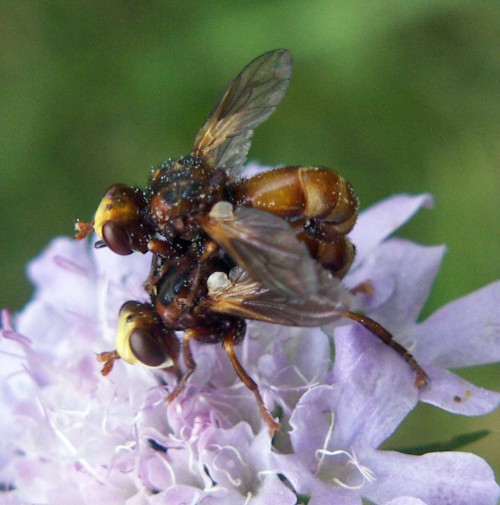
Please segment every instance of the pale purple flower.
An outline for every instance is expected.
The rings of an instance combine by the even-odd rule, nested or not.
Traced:
[[[500,495],[492,470],[482,459],[472,454],[457,452],[432,453],[419,456],[412,456],[392,451],[377,450],[379,446],[391,435],[416,402],[416,391],[406,373],[385,373],[398,368],[398,357],[393,353],[378,352],[379,343],[372,339],[367,339],[362,330],[351,325],[338,329],[334,370],[335,379],[331,385],[321,385],[311,389],[302,396],[294,410],[290,420],[292,429],[290,437],[293,450],[286,453],[273,453],[271,468],[286,477],[296,491],[310,497],[309,505],[325,504],[342,505],[361,505],[361,497],[366,498],[377,504],[393,503],[395,499],[418,499],[429,505],[444,505],[450,503],[457,505],[495,505]]]
[[[421,392],[419,399],[451,412],[466,415],[481,415],[492,411],[500,405],[500,394],[477,387],[446,369],[500,362],[500,282],[495,282],[475,292],[448,304],[422,322],[416,322],[440,266],[445,250],[443,246],[423,246],[400,239],[391,239],[379,244],[365,261],[366,244],[359,235],[368,227],[363,220],[368,218],[373,222],[375,212],[371,212],[361,218],[358,227],[352,232],[355,243],[363,244],[358,259],[347,280],[351,286],[368,278],[374,287],[375,295],[357,297],[357,306],[394,334],[398,341],[408,348],[429,376],[430,382]],[[387,200],[372,209],[383,216],[379,221],[383,230],[385,220],[392,220],[390,209],[391,201]],[[386,226],[390,227],[392,223],[386,222]],[[375,363],[379,355],[374,355]],[[380,351],[387,351],[381,346]]]
[[[14,320],[4,311],[0,344],[0,387],[2,448],[0,458],[0,502],[74,505],[99,503],[136,505],[177,503],[294,504],[299,493],[312,496],[310,503],[361,504],[361,495],[378,504],[406,505],[457,503],[495,504],[498,492],[491,469],[477,456],[458,453],[437,453],[416,457],[377,449],[416,404],[419,393],[412,384],[412,374],[402,359],[355,323],[346,321],[335,328],[335,362],[332,370],[330,330],[280,327],[252,322],[238,353],[248,372],[257,380],[267,406],[279,405],[284,428],[272,441],[251,394],[237,378],[222,348],[214,345],[193,345],[197,369],[184,392],[168,406],[165,391],[176,383],[174,376],[118,362],[108,377],[102,377],[94,354],[112,349],[118,309],[127,299],[146,300],[142,284],[148,273],[150,257],[138,255],[123,257],[68,239],[57,239],[29,266],[29,274],[36,287],[34,298]],[[498,360],[498,320],[494,308],[499,300],[498,286],[486,288],[444,308],[419,325],[415,321],[440,260],[440,249],[424,248],[421,257],[413,244],[386,238],[423,205],[430,204],[429,197],[396,196],[363,213],[353,235],[358,251],[356,264],[346,281],[350,287],[369,278],[375,289],[373,297],[358,297],[357,306],[389,327],[416,354],[432,380],[419,396],[452,411],[445,401],[464,391],[455,387],[458,379],[438,367],[461,366]],[[483,414],[498,405],[498,394],[476,388],[461,408],[464,414]],[[448,334],[474,328],[466,352],[452,346]],[[406,284],[405,273],[415,273],[421,288],[412,290]],[[474,349],[487,337],[490,343],[487,351]],[[461,324],[453,323],[455,309],[461,312]],[[434,329],[440,337],[439,347],[433,347]],[[463,306],[476,306],[476,310],[466,311]]]

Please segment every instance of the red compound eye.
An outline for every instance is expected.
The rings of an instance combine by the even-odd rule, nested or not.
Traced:
[[[117,223],[113,221],[107,221],[102,228],[102,237],[107,246],[115,253],[121,255],[130,255],[133,251],[130,245],[130,238],[126,228],[126,224]]]
[[[143,329],[137,329],[132,332],[129,342],[131,350],[138,360],[142,362],[145,365],[151,367],[156,367],[160,366],[167,361],[168,357],[162,347],[159,341],[149,332]]]

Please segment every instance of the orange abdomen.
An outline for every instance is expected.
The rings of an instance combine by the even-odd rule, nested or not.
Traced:
[[[240,182],[234,189],[234,194],[238,203],[268,211],[285,218],[301,218],[305,220],[313,218],[324,228],[326,234],[334,236],[344,235],[350,231],[354,225],[356,220],[358,207],[358,200],[350,184],[342,177],[331,169],[318,167],[283,167],[262,173]]]

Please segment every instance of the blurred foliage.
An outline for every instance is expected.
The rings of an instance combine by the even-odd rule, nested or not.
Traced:
[[[399,234],[427,244],[447,243],[449,250],[424,314],[499,277],[500,246],[499,217],[500,105],[500,5],[499,1],[421,0],[379,0],[371,3],[359,0],[256,0],[252,2],[96,1],[11,1],[0,3],[0,66],[1,260],[0,306],[18,310],[31,297],[31,288],[25,277],[25,264],[56,235],[71,235],[74,218],[89,219],[107,186],[115,182],[144,185],[150,168],[168,158],[188,153],[195,134],[229,81],[254,57],[272,48],[287,47],[295,58],[294,78],[286,98],[274,116],[257,130],[250,158],[265,164],[313,164],[334,167],[351,181],[364,207],[395,192],[432,192],[436,208],[422,212]],[[498,447],[498,415],[466,421],[420,406],[411,422],[418,432],[408,430],[406,446],[440,437],[428,436],[444,425],[448,435],[490,427]],[[471,371],[478,383],[498,389],[498,368],[489,367],[487,372]],[[500,453],[485,443],[472,447],[500,469]]]

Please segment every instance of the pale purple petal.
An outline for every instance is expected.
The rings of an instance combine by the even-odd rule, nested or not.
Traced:
[[[375,297],[377,297],[377,287],[389,278],[389,283],[394,286],[391,295],[383,305],[370,310],[370,317],[385,326],[390,324],[390,330],[395,332],[400,329],[404,329],[410,322],[415,323],[427,298],[436,275],[439,269],[445,250],[443,246],[421,246],[402,239],[391,239],[380,246],[370,258],[370,263],[362,268],[367,280],[374,281]]]
[[[300,453],[296,455],[276,453],[272,455],[270,468],[271,470],[284,476],[296,492],[310,497],[308,504],[319,505],[328,503],[330,505],[362,505],[361,494],[340,487],[332,484],[332,482],[325,482],[316,475],[317,466],[317,462],[313,465],[304,459]],[[345,469],[345,465],[339,465],[338,471],[340,478]]]
[[[210,346],[201,344],[193,346],[193,355],[197,365],[196,370],[185,390],[174,402],[169,405],[167,412],[169,422],[175,432],[181,433],[186,437],[194,437],[199,432],[214,424],[226,429],[237,424],[242,421],[249,423],[256,432],[263,426],[263,421],[252,394],[238,378],[225,352],[221,346]],[[258,359],[250,360],[246,369],[258,381],[262,394],[266,391],[265,382],[261,381],[262,376],[257,373]],[[237,350],[238,356],[254,355],[252,339],[245,339],[241,346]],[[267,403],[271,409],[274,405]],[[268,396],[263,394],[265,400]]]
[[[495,482],[493,472],[486,462],[476,456],[463,453],[433,453],[422,456],[411,456],[389,451],[372,450],[361,438],[351,439],[351,446],[343,450],[338,444],[337,430],[341,429],[342,417],[339,407],[345,396],[339,386],[318,386],[306,393],[297,406],[291,420],[294,455],[271,454],[271,468],[284,475],[297,491],[312,496],[309,503],[360,504],[363,496],[376,503],[424,504],[437,505],[452,503],[493,505],[498,497],[498,487]],[[356,410],[357,404],[351,407],[362,418],[366,412]]]
[[[57,237],[49,245],[45,251],[28,265],[28,276],[35,286],[35,301],[42,297],[45,305],[55,310],[81,314],[85,317],[90,318],[94,316],[96,308],[95,301],[96,275],[93,268],[91,260],[88,255],[88,243],[84,241],[79,242]]]
[[[367,455],[364,463],[374,470],[376,481],[365,486],[363,490],[364,496],[376,503],[381,503],[402,496],[410,496],[418,498],[430,505],[496,505],[500,496],[500,490],[495,481],[493,472],[484,460],[472,454],[456,452],[438,453],[432,453],[419,456],[406,455],[394,452],[384,451],[374,451],[371,455]]]
[[[448,368],[470,366],[500,361],[500,282],[495,282],[479,290],[447,304],[420,324],[416,332],[420,348],[425,348],[426,357],[431,360],[434,365]]]
[[[410,375],[393,351],[374,340],[372,336],[360,328],[350,326],[336,329],[336,358],[331,386],[319,386],[311,388],[299,401],[290,419],[292,430],[290,437],[296,456],[274,454],[271,458],[272,468],[283,473],[298,492],[312,495],[313,503],[360,503],[360,492],[338,488],[337,481],[354,488],[362,486],[366,477],[351,461],[350,457],[362,456],[365,447],[376,447],[390,435],[416,403],[417,393]],[[331,456],[318,456],[318,449],[331,450]],[[401,370],[394,374],[393,365]]]
[[[211,503],[207,498],[207,493],[202,492],[200,489],[185,485],[177,485],[150,497],[148,503],[154,505],[177,504],[175,503],[183,504],[183,503],[191,505],[192,504],[200,503],[202,498],[205,498],[203,502]]]
[[[347,448],[355,444],[366,445],[370,447],[376,447],[392,434],[402,420],[413,408],[417,401],[418,391],[414,384],[414,375],[405,361],[392,349],[377,340],[375,336],[360,326],[351,325],[335,329],[335,339],[336,357],[333,371],[330,381],[334,386],[338,384],[341,389],[336,411],[334,439],[336,448]]]
[[[207,430],[200,439],[200,462],[205,468],[211,479],[224,488],[239,491],[241,504],[251,497],[251,501],[245,503],[265,504],[267,499],[278,505],[295,503],[295,495],[274,475],[264,473],[268,466],[268,460],[271,456],[271,441],[266,427],[255,437],[247,423],[240,423],[233,428],[222,432],[214,430]]]
[[[436,367],[466,366],[498,361],[500,357],[500,323],[498,307],[500,303],[500,283],[495,283],[450,304],[439,310],[420,325],[416,321],[440,264],[444,249],[440,247],[424,247],[397,239],[391,239],[381,245],[359,270],[368,278],[373,277],[376,303],[367,296],[358,296],[357,308],[367,311],[370,316],[389,330],[395,338],[413,354],[430,378],[429,384],[421,390],[421,399],[451,412],[467,415],[480,415],[488,413],[498,406],[498,394],[476,387],[451,373],[441,372]],[[384,291],[381,298],[377,292],[378,286],[383,285],[384,279],[388,281]]]
[[[424,402],[437,406],[449,412],[464,415],[473,416],[484,415],[494,410],[500,406],[500,393],[475,386],[452,372],[427,364],[426,363],[425,370],[429,377],[429,384],[422,390],[420,399]]]
[[[303,395],[301,399],[298,403],[290,419],[290,425],[292,429],[290,436],[295,452],[312,468],[316,461],[316,452],[317,448],[325,446],[331,442],[332,433],[331,431],[334,426],[336,435],[337,431],[337,418],[334,412],[340,392],[340,387],[322,385],[313,388]],[[310,430],[313,425],[315,430]]]
[[[332,343],[330,338],[319,328],[308,329],[306,336],[303,328],[290,328],[267,324],[258,324],[250,323],[249,328],[249,338],[263,339],[266,335],[273,337],[272,344],[267,352],[255,357],[258,365],[260,379],[259,384],[263,382],[265,386],[263,395],[267,405],[279,404],[284,414],[287,419],[303,393],[312,386],[319,383],[324,383],[327,375],[331,368],[331,357]],[[248,361],[252,362],[252,356]]]
[[[383,276],[380,270],[381,265],[372,260],[372,255],[362,266],[352,273],[348,273],[343,283],[350,289],[355,289],[368,282],[372,292],[370,294],[366,294],[359,292],[353,297],[351,311],[370,313],[388,302],[393,297],[396,290],[397,279],[397,275],[392,274],[388,276]]]
[[[269,474],[262,477],[261,487],[257,496],[251,498],[248,502],[243,503],[251,505],[293,505],[297,503],[297,497],[279,478],[277,474]]]
[[[340,489],[332,489],[331,487],[323,486],[320,488],[318,485],[318,489],[315,490],[310,500],[308,501],[308,505],[362,505],[363,503],[360,496],[351,492]]]
[[[417,498],[409,497],[399,497],[388,501],[383,504],[384,505],[428,505],[423,501]]]
[[[311,468],[310,462],[296,454],[284,454],[277,452],[271,455],[270,460],[269,470],[278,474],[282,474],[287,480],[295,491],[300,494],[311,494],[312,490],[318,486],[314,474],[314,468]]]
[[[357,268],[375,248],[397,229],[407,221],[419,210],[423,207],[432,207],[433,201],[431,195],[427,194],[415,195],[400,194],[393,196],[382,201],[361,212],[356,225],[349,236],[356,247],[356,256],[353,269]]]
[[[258,482],[256,478],[262,459],[261,454],[270,454],[271,446],[271,440],[265,428],[256,437],[247,423],[240,423],[235,426],[221,433],[211,427],[201,434],[199,445],[201,460],[207,468],[207,472],[211,479],[227,487],[235,486],[240,488],[249,489]]]

